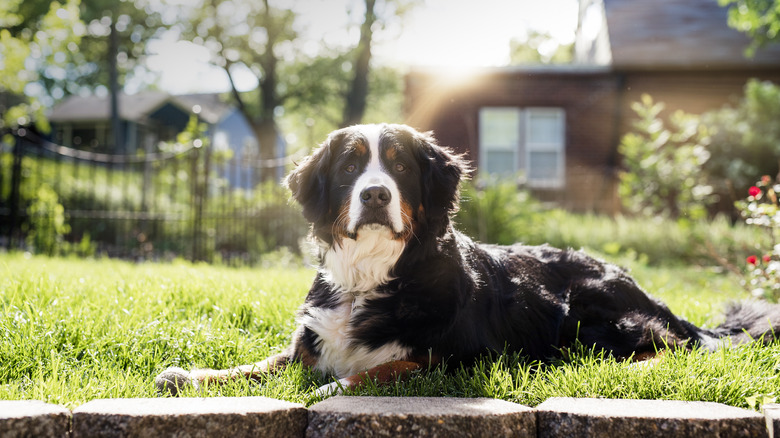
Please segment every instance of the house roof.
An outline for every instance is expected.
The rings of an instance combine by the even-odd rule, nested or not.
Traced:
[[[119,113],[121,119],[132,121],[141,121],[166,103],[171,103],[186,112],[195,112],[195,105],[200,106],[198,115],[201,119],[209,123],[216,123],[224,117],[231,107],[220,100],[218,94],[195,94],[174,96],[164,92],[156,91],[149,91],[129,95],[122,92],[119,96]],[[50,121],[57,122],[92,121],[106,120],[110,118],[110,98],[106,96],[97,96],[93,95],[83,96],[72,95],[54,106],[49,116]]]
[[[753,58],[746,58],[744,52],[751,39],[743,33],[729,27],[727,23],[728,8],[720,7],[716,0],[603,0],[613,67],[619,68],[666,68],[670,67],[683,68],[697,67],[714,68],[745,66],[760,67],[780,66],[780,45],[768,46],[758,50]]]

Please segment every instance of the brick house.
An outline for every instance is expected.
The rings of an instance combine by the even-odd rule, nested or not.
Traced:
[[[726,25],[727,11],[712,0],[581,0],[574,64],[551,66],[519,66],[485,69],[462,74],[433,69],[414,69],[406,76],[406,102],[407,122],[421,129],[434,131],[440,142],[468,154],[480,173],[510,176],[522,175],[526,184],[539,197],[575,211],[618,212],[616,178],[620,160],[617,149],[621,136],[630,129],[634,114],[630,107],[644,93],[665,104],[668,111],[679,109],[693,113],[716,109],[739,98],[747,79],[756,78],[780,83],[780,44],[760,49],[752,59],[744,58],[749,39]]]

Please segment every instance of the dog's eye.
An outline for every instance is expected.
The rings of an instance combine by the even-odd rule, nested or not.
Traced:
[[[396,163],[394,167],[395,171],[398,173],[403,173],[406,169],[405,165],[401,163]]]
[[[356,165],[352,164],[348,164],[344,169],[346,173],[350,174],[354,173],[357,169]]]

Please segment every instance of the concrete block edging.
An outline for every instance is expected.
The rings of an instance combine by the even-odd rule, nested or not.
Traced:
[[[625,436],[754,437],[780,437],[780,404],[764,405],[763,414],[716,403],[651,400],[628,400],[573,398],[551,398],[534,408],[500,400],[484,398],[372,397],[339,397],[327,399],[306,409],[303,405],[262,397],[113,399],[93,400],[71,411],[63,407],[38,401],[0,401],[0,438],[55,437],[203,436],[227,436],[233,438],[248,436],[273,436],[308,437],[361,435],[366,436],[524,436],[533,437],[574,436],[605,437]]]

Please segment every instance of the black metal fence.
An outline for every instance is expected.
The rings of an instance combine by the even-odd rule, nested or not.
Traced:
[[[42,252],[44,234],[61,239],[58,250],[81,252],[95,250],[108,256],[141,259],[166,259],[181,257],[192,260],[255,263],[265,254],[284,246],[296,252],[307,228],[297,207],[289,202],[289,194],[277,180],[248,185],[245,176],[271,172],[275,175],[290,164],[289,158],[262,162],[243,160],[213,153],[210,148],[176,144],[169,151],[142,155],[114,155],[97,153],[56,145],[25,129],[19,129],[0,143],[0,247],[23,248]]]

